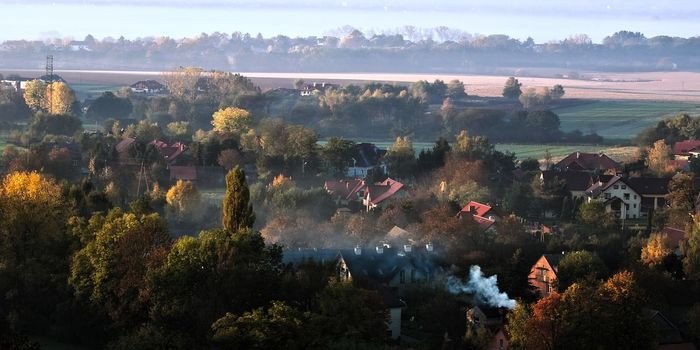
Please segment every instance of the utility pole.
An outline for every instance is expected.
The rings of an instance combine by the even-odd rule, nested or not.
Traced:
[[[49,113],[53,115],[53,106],[52,99],[53,91],[52,93],[53,88],[52,84],[54,80],[54,72],[53,59],[53,55],[46,55],[46,67],[45,65],[46,72],[46,76],[49,89],[48,90],[48,95]]]

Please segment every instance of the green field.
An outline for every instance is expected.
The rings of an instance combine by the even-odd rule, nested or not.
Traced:
[[[614,158],[622,159],[634,150],[630,147],[616,147],[604,145],[575,145],[567,144],[563,145],[531,144],[509,144],[503,143],[494,145],[498,151],[514,153],[518,159],[534,158],[539,160],[544,158],[547,149],[554,159],[561,158],[576,151],[593,153],[604,152]],[[412,142],[417,155],[422,150],[426,150],[430,149],[434,146],[434,142]],[[362,140],[357,142],[369,142],[373,143],[382,149],[386,149],[391,146],[393,142],[383,141]],[[324,141],[319,141],[320,146],[324,144]]]
[[[597,101],[576,106],[556,109],[553,111],[560,117],[562,131],[580,130],[585,133],[594,131],[607,139],[628,140],[634,138],[639,132],[648,127],[653,126],[659,121],[667,117],[680,113],[700,114],[700,104],[694,104],[675,102],[629,101]]]
[[[74,83],[69,86],[75,91],[77,99],[81,101],[87,99],[91,99],[97,97],[106,91],[110,91],[115,92],[119,90],[122,86],[114,85],[94,84]]]

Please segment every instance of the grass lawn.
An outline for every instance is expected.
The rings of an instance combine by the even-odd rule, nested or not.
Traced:
[[[678,102],[630,101],[599,101],[576,106],[556,109],[553,111],[560,116],[562,131],[580,130],[585,133],[595,131],[606,139],[632,139],[642,130],[648,127],[653,126],[659,121],[665,118],[679,113],[700,114],[700,104],[694,104]]]
[[[79,83],[74,83],[69,86],[75,91],[77,99],[81,101],[87,99],[95,98],[102,94],[103,92],[108,91],[116,92],[123,86],[119,85],[92,84],[91,84]]]

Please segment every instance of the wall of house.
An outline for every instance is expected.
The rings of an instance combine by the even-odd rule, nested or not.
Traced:
[[[348,177],[355,178],[363,178],[367,176],[368,171],[372,169],[372,167],[349,167],[346,173],[347,178]]]
[[[401,335],[401,320],[402,308],[391,308],[389,310],[388,327],[391,334],[391,339],[398,339]]]
[[[507,350],[509,347],[509,341],[508,339],[502,330],[499,330],[494,336],[492,341],[489,345],[487,349],[490,350]]]
[[[599,200],[605,200],[616,197],[621,198],[626,205],[627,203],[627,208],[624,212],[620,211],[620,219],[624,219],[623,215],[626,215],[626,218],[632,219],[641,217],[641,196],[638,194],[622,181],[619,181],[614,184],[603,193],[600,196]]]
[[[556,274],[543,256],[535,264],[531,269],[528,279],[531,285],[537,289],[540,296],[546,296],[556,289],[554,289],[554,284],[556,280]]]

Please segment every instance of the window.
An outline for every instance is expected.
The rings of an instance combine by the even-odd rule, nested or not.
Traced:
[[[609,199],[611,198],[611,194],[609,193],[605,193],[604,197],[605,199]]]
[[[402,270],[400,272],[399,278],[400,276],[400,284],[404,284],[405,283],[406,275],[405,277],[405,272],[406,271]]]
[[[637,195],[634,195],[634,199],[637,199]]]
[[[630,194],[628,193],[624,193],[624,198],[625,200],[629,200],[630,198]]]
[[[633,204],[633,208],[637,208],[637,204]]]
[[[621,185],[621,189],[624,189],[622,190],[627,189],[627,186],[625,185]]]
[[[614,185],[613,188],[614,189],[619,189],[619,186],[618,185]]]

